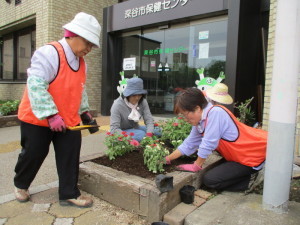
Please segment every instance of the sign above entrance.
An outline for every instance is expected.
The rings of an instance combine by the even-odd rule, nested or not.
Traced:
[[[124,15],[125,19],[134,18],[140,16],[142,16],[154,13],[161,12],[165,10],[169,10],[174,8],[178,6],[182,6],[186,5],[189,1],[190,0],[162,0],[154,3],[149,3],[151,4],[144,5],[130,9],[126,9]]]
[[[133,28],[137,28],[143,26],[159,23],[163,25],[167,24],[170,21],[196,16],[203,15],[208,15],[211,13],[222,15],[227,14],[226,10],[228,9],[228,0],[131,0],[129,1],[124,1],[121,3],[113,5],[104,9],[105,18],[108,18],[103,22],[107,25],[103,27],[103,32],[109,32],[116,31]]]

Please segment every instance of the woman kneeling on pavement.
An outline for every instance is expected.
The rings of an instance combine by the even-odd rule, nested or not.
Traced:
[[[139,142],[147,135],[148,136],[156,135],[160,136],[161,132],[156,128],[154,126],[154,120],[150,111],[148,103],[146,99],[147,90],[144,89],[143,84],[143,79],[136,77],[127,80],[127,85],[124,91],[120,97],[115,100],[111,108],[110,127],[110,133],[122,133],[122,131],[129,133],[133,133],[132,138]],[[139,125],[139,121],[142,117],[146,126]]]
[[[96,123],[89,112],[89,108],[87,94],[85,89],[86,77],[86,65],[83,57],[91,51],[93,47],[100,47],[99,43],[101,27],[96,18],[88,14],[82,12],[77,14],[71,22],[63,26],[65,30],[64,38],[56,42],[52,42],[38,49],[34,54],[31,60],[31,67],[27,70],[28,74],[27,85],[18,112],[18,117],[21,121],[20,129],[21,131],[21,142],[22,150],[19,156],[15,169],[16,174],[14,178],[15,192],[16,199],[21,202],[26,202],[31,198],[28,189],[34,179],[49,151],[50,145],[52,141],[54,147],[57,171],[59,179],[59,199],[61,205],[71,205],[81,207],[90,207],[94,201],[89,197],[82,196],[77,185],[78,179],[80,150],[81,148],[81,131],[69,131],[67,128],[79,125],[82,119],[83,124]]]
[[[179,147],[172,153],[166,157],[167,164],[183,155],[190,156],[198,150],[196,161],[192,164],[187,164],[179,165],[178,169],[182,171],[195,172],[202,170],[202,166],[206,159],[214,150],[218,151],[225,160],[219,165],[207,171],[203,176],[203,182],[205,186],[216,190],[239,191],[244,191],[248,190],[253,182],[253,177],[257,177],[259,171],[263,168],[266,156],[267,135],[266,131],[250,127],[238,121],[236,117],[225,107],[220,105],[214,105],[206,100],[202,92],[195,88],[190,88],[185,90],[176,98],[175,109],[175,114],[182,114],[189,123],[193,126],[189,135]],[[220,102],[225,99],[220,100],[211,94],[209,89],[206,94],[215,101]]]

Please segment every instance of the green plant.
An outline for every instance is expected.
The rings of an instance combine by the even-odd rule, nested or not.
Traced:
[[[146,147],[148,145],[155,144],[159,142],[159,138],[151,133],[152,134],[148,134],[141,140],[140,144],[142,147]]]
[[[147,145],[144,151],[143,155],[144,159],[144,163],[150,171],[154,172],[152,173],[162,172],[164,171],[163,167],[165,163],[165,155],[166,157],[169,153],[169,151],[160,144],[158,143],[159,144],[155,144]]]
[[[109,132],[107,132],[107,135],[104,142],[108,149],[106,150],[106,154],[107,154],[110,160],[116,159],[114,158],[117,156],[121,156],[128,152],[129,152],[135,149],[139,144],[140,143],[133,139],[132,138],[133,134],[132,133],[128,134],[124,131],[120,134],[116,133],[117,134],[113,134]]]
[[[236,102],[234,105],[234,109],[235,107],[238,111],[239,116],[237,118],[239,121],[248,125],[252,125],[252,124],[255,120],[255,114],[251,108],[250,104],[253,99],[253,96],[252,98],[245,101],[245,103],[241,102],[238,106]]]
[[[10,113],[18,110],[18,105],[19,107],[20,101],[18,100],[10,100],[6,101],[1,101],[0,104],[0,115],[4,116],[9,114]]]
[[[162,131],[162,135],[161,139],[164,141],[170,141],[171,144],[176,148],[180,145],[185,138],[189,135],[192,126],[187,122],[180,116],[176,117],[174,117],[172,118],[167,120],[161,124]]]

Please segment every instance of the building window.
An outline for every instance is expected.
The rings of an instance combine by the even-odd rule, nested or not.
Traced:
[[[4,36],[0,42],[1,49],[0,60],[1,69],[0,72],[0,81],[22,81],[26,80],[27,76],[26,72],[28,67],[30,66],[30,61],[32,56],[35,49],[35,35],[36,37],[35,27],[31,27],[25,29],[8,34]]]
[[[15,0],[15,5],[17,5],[21,4],[21,0]]]

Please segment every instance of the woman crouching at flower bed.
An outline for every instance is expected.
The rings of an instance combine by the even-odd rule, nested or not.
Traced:
[[[160,135],[160,131],[154,128],[154,120],[150,111],[148,103],[145,97],[147,92],[143,87],[143,79],[136,77],[127,80],[127,85],[123,93],[120,97],[115,100],[111,108],[110,127],[110,131],[112,135],[116,133],[121,134],[122,130],[133,134],[132,138],[139,142],[145,137],[147,133],[156,135]],[[146,126],[142,126],[138,123],[142,117]]]
[[[254,180],[262,170],[266,156],[267,132],[263,130],[252,128],[238,121],[236,117],[226,108],[220,105],[214,105],[207,101],[201,91],[195,88],[189,88],[182,92],[176,99],[175,108],[175,112],[183,115],[187,121],[193,126],[188,137],[184,141],[175,151],[166,157],[167,164],[183,155],[190,155],[196,152],[198,156],[196,161],[192,164],[186,164],[178,166],[179,170],[191,172],[196,172],[202,169],[202,166],[207,157],[215,150],[219,152],[224,157],[225,161],[219,165],[204,173],[203,182],[206,186],[217,190],[238,191],[251,190],[254,176]]]

